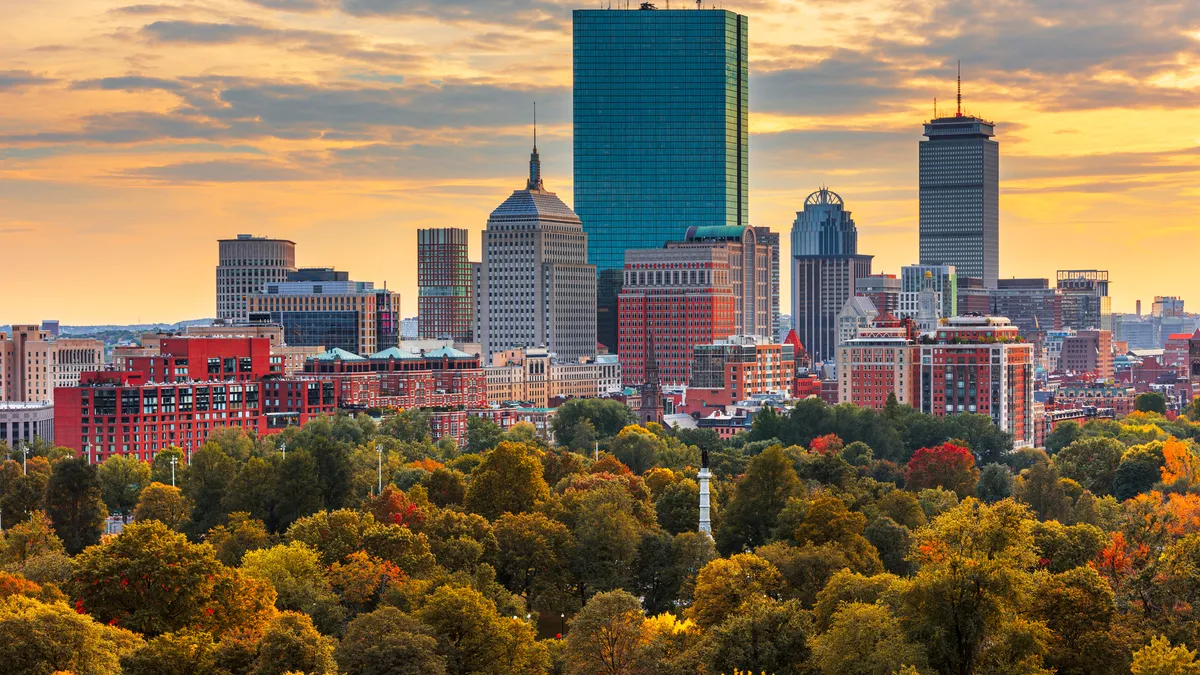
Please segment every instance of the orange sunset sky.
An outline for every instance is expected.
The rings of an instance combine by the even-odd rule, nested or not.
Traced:
[[[599,6],[554,0],[170,0],[140,4],[110,0],[0,0],[0,325],[57,318],[68,324],[170,321],[214,316],[215,239],[243,232],[295,239],[300,265],[330,265],[401,291],[405,316],[416,314],[415,234],[418,227],[456,226],[471,229],[473,259],[488,212],[525,180],[532,102],[536,101],[546,184],[571,204],[570,9]],[[858,223],[860,252],[875,255],[875,270],[894,273],[917,256],[917,143],[936,96],[944,110],[954,105],[954,61],[962,59],[966,109],[996,121],[1001,151],[1001,275],[1053,277],[1055,269],[1108,268],[1117,312],[1158,295],[1183,295],[1194,312],[1200,303],[1200,3],[1111,0],[743,0],[722,5],[750,16],[751,221],[786,235],[805,196],[822,183],[841,194]],[[789,281],[785,271],[782,306],[787,312]]]

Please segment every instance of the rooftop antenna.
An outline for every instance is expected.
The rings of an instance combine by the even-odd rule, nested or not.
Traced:
[[[937,119],[938,116],[937,111],[937,99],[935,96],[934,101],[934,119]]]
[[[956,117],[963,117],[962,108],[961,78],[961,59],[958,63],[957,92],[957,108]]]

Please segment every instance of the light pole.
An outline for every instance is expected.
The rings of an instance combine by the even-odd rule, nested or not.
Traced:
[[[282,460],[286,460],[286,441],[282,442],[281,441]]]
[[[175,469],[177,461],[177,457],[172,456],[170,461],[171,467],[171,483],[172,487],[175,487]]]
[[[378,455],[378,482],[377,495],[381,494],[382,490],[382,447],[377,444],[376,443],[376,447]]]
[[[24,444],[24,443],[19,441],[23,456],[22,463],[23,475],[27,475],[27,466],[28,448]]]

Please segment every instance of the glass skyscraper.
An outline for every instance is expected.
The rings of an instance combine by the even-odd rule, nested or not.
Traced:
[[[998,200],[998,174],[999,152],[992,123],[960,112],[956,116],[933,119],[924,126],[926,139],[920,142],[919,161],[920,264],[925,265],[953,265],[959,276],[978,278],[988,290],[997,287],[999,248]]]
[[[710,9],[668,10],[574,10],[574,206],[588,236],[589,262],[598,268],[598,341],[615,351],[617,342],[617,307],[625,250],[651,248],[682,239],[689,226],[748,225],[748,106],[747,17],[729,11]]]

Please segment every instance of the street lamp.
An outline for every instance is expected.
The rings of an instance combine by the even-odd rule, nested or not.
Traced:
[[[383,450],[381,446],[376,443],[376,447],[378,455],[378,482],[377,495],[382,493],[382,454]]]
[[[282,459],[286,461],[286,441],[282,442],[281,443]]]
[[[171,483],[172,487],[175,487],[175,469],[177,461],[177,456],[172,456],[170,461],[171,467]]]
[[[560,630],[559,634],[560,640],[564,636],[565,632],[565,613],[560,613]]]

